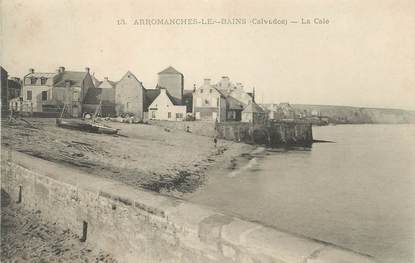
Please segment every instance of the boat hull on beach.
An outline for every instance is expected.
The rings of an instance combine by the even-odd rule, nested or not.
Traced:
[[[118,129],[114,129],[110,127],[105,126],[101,124],[89,123],[84,121],[72,119],[63,119],[59,118],[55,120],[58,127],[69,129],[82,131],[95,133],[112,134],[116,134],[118,133]]]

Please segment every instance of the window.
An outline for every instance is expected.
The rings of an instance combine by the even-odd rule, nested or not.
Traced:
[[[183,114],[181,113],[176,113],[176,119],[182,119],[183,118]]]
[[[37,78],[32,77],[30,80],[32,85],[35,85],[37,80]]]
[[[171,112],[168,112],[168,118],[171,119]]]
[[[32,92],[33,91],[29,90],[27,92],[27,100],[32,100]]]
[[[155,119],[156,117],[156,113],[157,112],[153,111],[151,113],[151,118]]]
[[[73,101],[79,101],[79,92],[75,91],[74,90],[73,97]]]
[[[42,97],[42,101],[46,101],[48,97],[47,94],[48,96],[47,91],[42,91],[41,95]]]
[[[42,77],[41,80],[41,85],[45,85],[47,81],[47,78]]]
[[[208,99],[205,99],[204,103],[206,104],[204,105],[210,105],[210,103]]]

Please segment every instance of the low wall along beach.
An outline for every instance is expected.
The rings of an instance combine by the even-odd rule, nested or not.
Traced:
[[[2,189],[8,193],[13,201],[26,209],[38,209],[46,222],[57,224],[79,234],[80,240],[111,253],[120,262],[245,262],[304,263],[308,262],[353,263],[373,262],[371,258],[321,242],[285,233],[257,224],[222,214],[201,206],[135,189],[120,183],[88,175],[77,170],[20,153],[10,151],[3,154],[1,170]]]

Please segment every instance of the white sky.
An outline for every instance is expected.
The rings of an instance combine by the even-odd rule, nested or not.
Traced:
[[[206,76],[216,82],[223,75],[229,76],[232,81],[242,82],[248,92],[254,85],[260,102],[281,102],[342,105],[415,109],[415,0],[353,0],[263,1],[207,0],[203,1],[185,0],[164,1],[156,0],[123,1],[117,0],[0,0],[2,4],[1,14],[2,24],[1,63],[12,76],[22,77],[31,67],[40,72],[54,71],[59,66],[65,66],[69,70],[83,70],[87,66],[101,79],[106,76],[113,80],[119,80],[127,70],[131,70],[144,84],[145,88],[155,88],[157,73],[169,65],[173,66],[185,75],[185,88],[191,89],[194,83],[201,84]],[[234,17],[257,18],[286,18],[290,20],[305,18],[325,17],[331,21],[329,25],[308,25],[292,24],[287,26],[257,25],[209,25],[140,27],[131,25],[117,27],[115,19],[124,18],[130,23],[134,18],[165,18],[225,18]]]

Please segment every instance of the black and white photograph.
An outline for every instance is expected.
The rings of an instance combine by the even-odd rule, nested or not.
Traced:
[[[127,263],[415,263],[415,1],[411,0],[132,0],[0,0],[1,154],[1,210],[0,263],[40,262]]]

